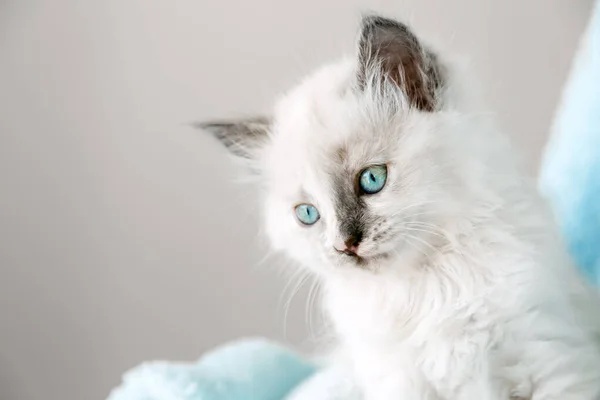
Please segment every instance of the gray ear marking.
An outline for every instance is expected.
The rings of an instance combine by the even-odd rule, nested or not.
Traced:
[[[268,138],[271,123],[269,119],[263,116],[259,117],[235,120],[219,120],[196,123],[194,127],[210,132],[233,154],[239,157],[250,159],[254,158],[257,150],[264,145]]]
[[[376,80],[391,81],[405,93],[411,105],[419,110],[432,112],[439,106],[437,96],[442,86],[442,68],[439,64],[436,56],[422,45],[407,25],[393,20],[374,15],[368,15],[363,18],[358,41],[358,82],[361,89],[370,84],[380,84],[384,82],[372,82]]]

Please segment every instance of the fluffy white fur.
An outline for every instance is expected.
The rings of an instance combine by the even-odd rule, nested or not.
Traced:
[[[520,173],[512,148],[482,108],[469,80],[458,70],[444,61],[445,87],[437,94],[440,108],[432,113],[412,108],[402,89],[388,79],[383,86],[369,84],[362,90],[356,90],[357,60],[347,59],[320,69],[287,94],[277,105],[267,137],[252,153],[265,188],[264,207],[267,232],[275,249],[282,250],[318,276],[323,286],[323,305],[340,342],[335,362],[348,363],[366,400],[432,399],[461,400],[505,400],[516,398],[539,400],[600,400],[600,308],[596,293],[582,281],[566,254],[549,213],[531,182]],[[377,228],[362,240],[359,254],[368,261],[362,265],[335,251],[334,245],[342,240],[336,215],[332,177],[341,170],[358,172],[367,165],[388,163],[387,184],[381,192],[363,199],[378,218]],[[313,227],[301,226],[294,215],[295,204],[314,203],[322,217]],[[383,235],[379,241],[372,240],[376,233]]]

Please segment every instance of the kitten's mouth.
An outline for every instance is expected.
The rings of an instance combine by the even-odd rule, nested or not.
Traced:
[[[354,262],[358,266],[362,268],[366,267],[374,262],[384,259],[388,257],[388,253],[375,254],[366,256],[360,255],[352,252],[346,251],[340,251],[336,249],[336,251],[346,259]]]

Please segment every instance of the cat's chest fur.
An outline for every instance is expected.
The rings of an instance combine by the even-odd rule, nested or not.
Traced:
[[[409,278],[375,277],[366,275],[336,280],[328,284],[324,299],[324,306],[335,325],[336,330],[343,341],[351,345],[375,346],[401,343],[405,346],[422,347],[426,338],[431,339],[443,337],[450,341],[455,337],[482,330],[487,330],[494,320],[501,318],[491,300],[495,293],[503,289],[494,283],[493,277],[484,277],[466,273],[459,279],[440,273],[432,272]],[[464,264],[463,273],[471,270],[472,266]]]
[[[482,294],[488,289],[472,290],[467,284],[460,288],[453,287],[448,283],[432,280],[428,284],[424,282],[396,281],[381,282],[357,279],[353,281],[337,282],[331,286],[326,295],[325,304],[339,337],[342,355],[352,366],[359,381],[372,398],[386,396],[402,383],[394,382],[401,371],[414,387],[419,392],[419,381],[427,382],[441,392],[448,393],[456,392],[472,371],[488,368],[492,364],[504,364],[503,356],[494,349],[500,345],[503,332],[502,316],[488,297]],[[509,392],[515,383],[499,382],[497,389]],[[487,360],[478,358],[484,348],[490,349]]]

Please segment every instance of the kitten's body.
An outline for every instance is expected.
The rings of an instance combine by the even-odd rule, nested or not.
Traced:
[[[359,61],[347,60],[323,68],[287,95],[279,104],[271,123],[206,124],[235,152],[253,161],[265,184],[265,210],[267,231],[275,248],[283,250],[321,276],[324,288],[324,303],[340,341],[339,361],[349,364],[367,400],[426,399],[469,400],[475,399],[508,400],[511,396],[536,400],[600,399],[600,310],[596,294],[581,281],[564,251],[550,217],[533,186],[518,172],[511,148],[472,99],[457,71],[428,53],[404,26],[385,19],[367,18],[363,24],[359,46]],[[386,163],[388,170],[387,184],[381,192],[368,197],[356,192],[355,177],[365,166]],[[297,203],[315,204],[322,218],[312,226],[299,226],[292,211]],[[348,236],[360,231],[359,255],[350,257],[337,251]]]

